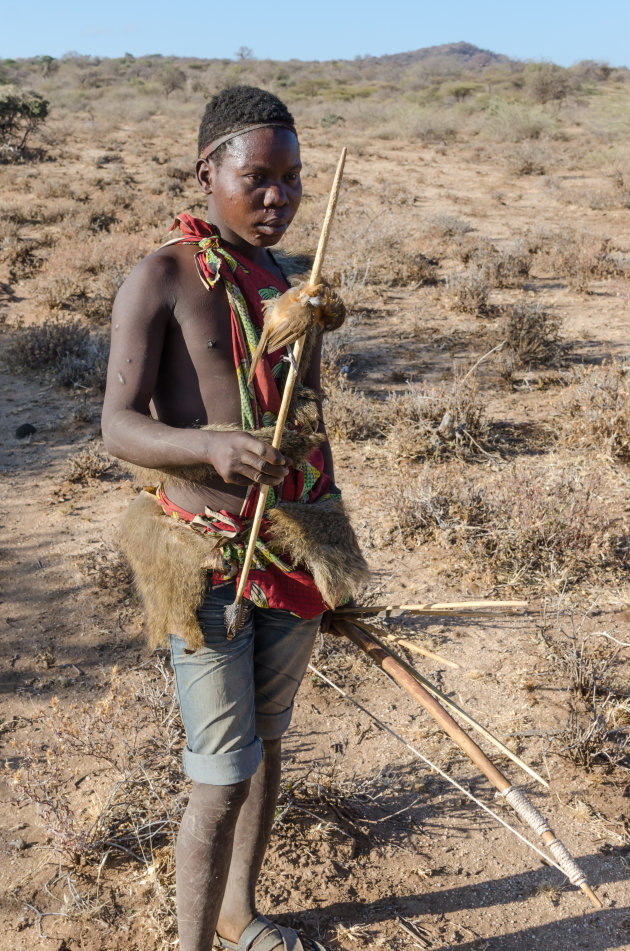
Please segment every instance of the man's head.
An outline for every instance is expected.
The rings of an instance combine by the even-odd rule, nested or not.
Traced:
[[[295,132],[295,126],[293,117],[284,103],[277,97],[269,92],[256,87],[241,85],[227,88],[217,94],[208,102],[199,128],[198,139],[198,156],[205,158],[212,157],[215,165],[219,165],[227,148],[230,133],[236,135],[251,126],[271,124],[279,127],[283,126]]]
[[[199,158],[197,162],[197,176],[203,191],[208,197],[208,210],[212,222],[218,226],[224,239],[244,249],[271,246],[278,242],[294,216],[301,198],[299,146],[292,116],[285,105],[270,93],[254,87],[238,86],[221,91],[208,103],[199,131]]]

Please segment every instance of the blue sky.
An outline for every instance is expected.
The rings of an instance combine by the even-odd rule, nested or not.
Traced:
[[[258,58],[287,59],[328,59],[401,52],[461,40],[519,59],[550,60],[566,66],[587,58],[630,67],[630,0],[531,0],[523,3],[489,0],[430,0],[382,0],[378,4],[369,0],[320,0],[316,2],[245,0],[174,4],[173,0],[110,1],[106,4],[72,0],[56,4],[41,0],[18,3],[2,0],[0,57],[23,57],[45,54],[60,56],[69,50],[99,56],[121,56],[127,51],[137,56],[150,53],[231,58],[240,46],[250,47]]]

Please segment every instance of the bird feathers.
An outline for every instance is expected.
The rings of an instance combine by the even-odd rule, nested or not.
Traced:
[[[248,385],[252,380],[263,352],[273,352],[283,347],[291,345],[316,324],[320,324],[324,331],[336,329],[342,324],[345,317],[345,308],[341,299],[328,285],[303,282],[291,288],[283,294],[267,303],[264,309],[264,322],[260,340],[253,357],[248,377]]]

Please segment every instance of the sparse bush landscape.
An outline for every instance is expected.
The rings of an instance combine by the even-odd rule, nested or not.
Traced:
[[[98,422],[108,354],[107,326],[115,293],[134,264],[165,240],[177,212],[206,210],[193,176],[197,127],[206,99],[225,85],[252,82],[280,94],[297,117],[304,165],[303,206],[279,250],[288,273],[309,271],[340,147],[350,150],[324,271],[346,299],[349,317],[323,344],[324,409],[339,484],[374,574],[364,598],[382,604],[528,598],[531,613],[505,617],[386,619],[382,630],[438,654],[428,661],[399,643],[397,650],[550,780],[551,794],[534,802],[556,827],[608,907],[589,917],[584,897],[417,760],[314,673],[308,674],[297,702],[269,862],[261,884],[260,909],[313,934],[336,950],[421,947],[465,951],[628,947],[630,744],[630,339],[630,71],[589,61],[565,69],[550,63],[522,63],[461,43],[412,53],[329,63],[254,59],[244,47],[232,61],[150,56],[109,59],[76,55],[0,61],[0,372],[6,399],[2,422],[2,633],[6,673],[0,731],[4,759],[0,951],[163,951],[176,947],[173,845],[188,786],[178,767],[184,738],[168,658],[144,648],[140,605],[116,542],[116,522],[137,489],[100,443]],[[347,641],[325,635],[319,642],[313,665],[490,805],[494,794],[429,720]],[[491,752],[517,785],[524,781],[512,763]]]

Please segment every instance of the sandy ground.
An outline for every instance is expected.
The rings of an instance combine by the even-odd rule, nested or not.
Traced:
[[[548,793],[527,782],[532,797],[584,869],[606,907],[594,912],[585,897],[464,796],[425,768],[413,753],[311,672],[305,679],[288,739],[282,805],[260,891],[260,909],[344,949],[381,947],[509,951],[630,948],[628,771],[597,766],[588,772],[560,755],[552,734],[569,718],[567,682],[551,659],[544,631],[558,638],[604,631],[623,642],[630,641],[627,589],[618,582],[586,585],[582,597],[550,601],[547,620],[538,615],[485,619],[422,618],[406,625],[407,635],[461,666],[412,656],[419,669],[517,751],[551,781]],[[9,784],[31,743],[43,772],[51,737],[39,711],[50,714],[52,697],[80,725],[82,704],[93,709],[113,681],[134,686],[161,678],[143,644],[141,611],[130,589],[111,580],[100,588],[98,564],[115,562],[115,523],[136,489],[116,466],[82,484],[68,482],[68,457],[98,442],[98,393],[60,390],[43,378],[1,372],[5,410],[0,420],[2,557],[0,738],[8,767],[2,787],[0,950],[146,951],[177,946],[168,905],[173,887],[166,843],[145,865],[117,855],[101,863],[55,855],[48,818]],[[555,172],[555,192],[539,177],[514,178],[490,151],[463,147],[447,152],[389,142],[375,154],[350,152],[345,202],[376,208],[386,187],[403,186],[415,221],[444,211],[469,220],[483,234],[499,239],[558,222],[610,235],[623,250],[629,210],[594,211],[559,197],[563,176]],[[351,380],[368,391],[382,393],[408,378],[438,383],[454,364],[469,366],[488,348],[488,325],[444,308],[439,288],[364,287],[365,316],[352,324],[345,345],[352,357]],[[449,555],[432,543],[405,550],[375,544],[371,523],[388,517],[388,479],[377,446],[335,440],[337,474],[385,601],[465,600],[491,593],[480,576],[454,568]],[[312,660],[317,668],[506,818],[491,789],[410,698],[362,658],[351,644],[325,637]],[[499,387],[497,367],[490,360],[479,373],[491,416],[514,434],[514,449],[476,464],[500,479],[503,464],[539,459],[548,466],[592,463],[553,442],[565,416],[564,391],[535,373],[522,373],[513,389]],[[595,281],[590,295],[578,295],[537,267],[524,293],[539,294],[561,314],[572,363],[630,356],[627,330],[628,280]],[[77,816],[90,815],[114,781],[102,763],[80,754],[67,799]],[[337,151],[337,140],[324,149],[305,133],[307,214],[317,217]],[[7,345],[18,317],[41,321],[30,282],[24,279],[5,303]],[[610,503],[627,512],[628,469],[601,460]],[[141,192],[147,165],[136,164],[123,132],[125,162]],[[589,169],[567,174],[572,188],[590,187],[600,179]],[[628,683],[628,647],[621,647],[616,662],[620,680]],[[68,175],[93,157],[80,142]],[[133,734],[135,709],[131,705],[121,720]],[[18,440],[16,427],[32,423],[36,433]],[[509,775],[520,784],[517,768],[496,756]],[[171,750],[177,764],[178,734]],[[387,207],[401,207],[400,194]],[[186,787],[171,787],[180,799]]]

